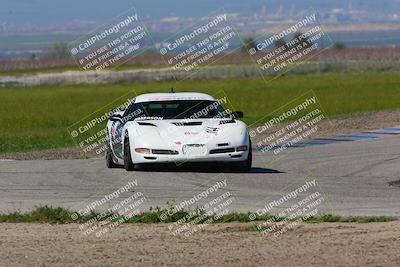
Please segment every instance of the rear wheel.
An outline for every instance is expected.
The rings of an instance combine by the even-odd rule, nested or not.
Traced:
[[[135,166],[132,161],[131,153],[130,149],[129,138],[127,137],[125,137],[124,148],[124,167],[126,171],[133,171],[135,168]]]

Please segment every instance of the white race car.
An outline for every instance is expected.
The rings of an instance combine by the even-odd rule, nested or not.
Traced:
[[[237,119],[243,117],[243,113],[239,111],[233,112],[224,109],[221,102],[206,94],[198,93],[154,93],[140,95],[130,104],[126,110],[115,113],[110,117],[107,126],[107,140],[106,161],[107,167],[112,168],[123,164],[126,170],[130,171],[143,164],[166,163],[172,163],[181,164],[187,162],[217,162],[239,171],[246,171],[252,168],[252,149],[247,124]]]

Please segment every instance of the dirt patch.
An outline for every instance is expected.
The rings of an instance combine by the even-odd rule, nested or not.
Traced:
[[[363,131],[380,129],[390,127],[396,127],[400,126],[400,110],[394,110],[392,111],[369,112],[367,113],[359,113],[352,116],[347,116],[343,118],[331,119],[330,122],[326,121],[321,126],[321,135],[331,135],[340,134],[355,133]]]
[[[36,224],[0,224],[1,239],[0,244],[0,266],[133,266],[190,265],[279,266],[400,266],[400,256],[398,249],[400,242],[400,221],[386,223],[352,224],[327,223],[311,225],[307,224],[283,234],[276,239],[271,236],[262,236],[258,231],[248,231],[251,224],[237,223],[210,225],[190,238],[175,237],[171,235],[166,224],[134,224],[121,226],[101,239],[85,237],[79,230],[79,224],[58,225]]]
[[[30,152],[22,152],[2,154],[0,155],[0,159],[4,159],[25,160],[43,160],[66,159],[80,159],[87,158],[87,157],[80,149],[76,148],[68,148],[66,149],[55,149],[38,151]]]
[[[387,184],[391,185],[389,186],[400,187],[400,180],[395,180],[397,181],[392,181]]]

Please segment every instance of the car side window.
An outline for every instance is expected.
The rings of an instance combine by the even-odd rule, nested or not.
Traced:
[[[138,117],[143,116],[144,111],[143,110],[142,105],[139,103],[134,103],[130,105],[125,112],[123,116],[123,119],[125,122],[134,120],[134,119]]]
[[[135,103],[131,103],[126,109],[123,115],[123,117],[127,117],[131,110],[134,104]]]

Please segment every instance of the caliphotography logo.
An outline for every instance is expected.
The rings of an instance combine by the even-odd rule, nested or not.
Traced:
[[[201,231],[210,225],[218,222],[220,223],[228,220],[232,218],[231,212],[237,204],[238,199],[230,189],[226,176],[218,175],[218,176],[209,181],[205,184],[197,188],[187,196],[183,196],[177,201],[166,206],[160,214],[160,220],[163,222],[171,222],[168,227],[170,232],[173,237],[188,238]]]
[[[261,152],[267,154],[264,158],[266,165],[272,161],[280,160],[293,151],[293,148],[311,146],[322,140],[321,138],[322,132],[333,127],[313,90],[306,93],[296,98],[254,123],[255,127],[249,133],[257,149]]]
[[[94,155],[101,156],[105,154],[112,141],[111,146],[117,146],[122,142],[121,137],[121,133],[123,124],[116,125],[116,123],[110,122],[109,119],[112,115],[119,114],[123,114],[126,109],[132,104],[136,95],[136,91],[131,91],[116,99],[88,115],[86,115],[81,119],[68,127],[68,131],[72,139],[76,145],[82,152],[85,155]],[[117,137],[110,140],[110,135]],[[128,116],[124,120],[129,121]]]
[[[310,64],[307,61],[321,53],[326,49],[333,45],[332,41],[328,33],[325,33],[323,29],[324,28],[320,21],[318,13],[313,8],[296,17],[295,22],[272,28],[272,32],[265,36],[261,36],[246,45],[250,47],[248,52],[256,63],[260,72],[265,77],[266,81],[272,79],[289,71],[297,66],[304,64]]]
[[[214,13],[202,18],[194,23],[194,25],[184,29],[178,33],[163,41],[160,45],[159,51],[175,76],[176,80],[180,80],[187,79],[196,72],[201,70],[201,68],[215,63],[222,58],[231,52],[240,49],[240,38],[231,21],[231,15],[222,9]]]
[[[139,16],[135,9],[132,8],[127,11],[75,41],[70,44],[70,53],[80,67],[85,71],[97,71],[114,68],[132,58],[144,52],[147,48],[151,46],[151,39],[144,25],[140,20]]]
[[[255,212],[249,214],[249,219],[255,221],[261,217],[268,217],[268,219],[256,224],[256,229],[264,236],[269,238],[269,240],[277,240],[284,234],[301,226],[305,222],[315,220],[322,215],[330,212],[326,197],[322,191],[315,178],[307,177],[303,181],[299,180],[289,185],[283,190],[283,194],[276,198],[270,199],[267,200],[262,208],[258,208]]]

